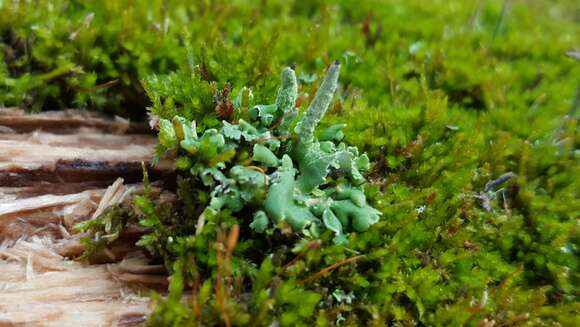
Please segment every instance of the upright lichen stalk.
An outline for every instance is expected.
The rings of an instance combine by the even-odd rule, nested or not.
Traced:
[[[302,142],[308,142],[312,141],[316,127],[325,114],[331,102],[338,85],[338,81],[340,69],[340,65],[338,61],[335,61],[330,67],[325,78],[315,95],[301,123],[297,126],[296,131]]]

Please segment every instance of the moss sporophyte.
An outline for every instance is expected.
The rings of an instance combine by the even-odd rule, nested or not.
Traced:
[[[222,122],[221,128],[206,129],[198,136],[195,123],[177,115],[172,121],[161,119],[159,137],[165,149],[186,153],[185,159],[181,159],[177,169],[185,170],[211,190],[209,203],[203,214],[218,215],[224,208],[235,213],[249,206],[255,208],[250,228],[262,234],[287,222],[295,232],[315,238],[326,228],[335,234],[335,243],[346,243],[345,233],[352,230],[364,231],[379,220],[380,212],[368,204],[363,189],[365,181],[362,172],[369,169],[369,158],[355,147],[351,147],[342,142],[344,124],[332,125],[317,137],[314,131],[330,105],[338,83],[340,65],[338,61],[332,64],[305,114],[299,118],[295,105],[298,87],[295,72],[292,68],[285,68],[281,74],[281,84],[274,104],[253,106],[248,112],[249,121],[241,119],[236,123]]]

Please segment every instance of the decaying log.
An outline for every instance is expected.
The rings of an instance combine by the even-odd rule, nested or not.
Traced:
[[[125,186],[120,179],[107,189],[100,189],[65,195],[43,195],[31,198],[17,199],[2,208],[4,214],[0,214],[0,265],[0,325],[62,326],[67,325],[97,326],[128,325],[143,322],[148,312],[148,297],[139,292],[145,286],[151,289],[164,290],[168,282],[164,267],[157,265],[149,266],[134,244],[137,237],[144,231],[134,227],[108,250],[91,258],[89,265],[71,259],[81,254],[84,248],[80,242],[81,237],[89,235],[77,233],[73,227],[80,220],[95,218],[108,207],[129,201],[131,195],[142,191],[141,185]],[[172,199],[171,195],[160,198]],[[93,263],[114,263],[110,264],[97,264]]]
[[[101,187],[111,184],[118,176],[123,176],[126,182],[139,182],[142,177],[142,162],[148,163],[152,157],[156,140],[145,123],[137,124],[126,121],[121,122],[103,118],[93,113],[74,111],[51,112],[34,115],[25,115],[21,111],[10,109],[0,109],[0,164],[0,187],[22,187],[43,184],[61,184],[78,186],[85,184]],[[150,174],[154,180],[172,172],[171,162],[162,161],[153,167],[149,165]]]
[[[0,186],[9,187],[17,187],[30,186],[39,183],[85,183],[90,182],[102,186],[109,184],[118,176],[123,176],[129,182],[139,182],[142,177],[142,162],[147,162],[151,159],[156,141],[154,137],[147,135],[109,135],[94,133],[81,133],[73,135],[59,135],[41,132],[33,132],[24,134],[10,135],[0,135]],[[160,178],[165,174],[171,174],[171,164],[162,160],[157,166],[148,168],[153,178]]]
[[[127,120],[116,116],[114,121],[103,117],[98,114],[93,112],[74,110],[50,111],[32,115],[26,114],[23,110],[15,108],[0,108],[0,126],[3,126],[0,132],[9,133],[13,133],[32,132],[37,130],[41,130],[49,132],[65,134],[73,134],[84,128],[88,128],[101,131],[112,134],[151,134],[151,131],[147,123],[131,123]]]
[[[164,289],[168,283],[164,267],[156,265],[150,266],[134,244],[144,230],[137,226],[129,228],[110,248],[91,258],[90,264],[73,260],[84,251],[80,238],[91,235],[81,233],[73,227],[79,222],[97,217],[113,205],[130,205],[132,196],[142,192],[142,163],[150,162],[156,140],[146,124],[134,124],[122,119],[110,120],[88,112],[66,111],[29,115],[14,109],[0,109],[0,326],[109,326],[136,325],[144,322],[148,311],[148,297],[142,292],[143,288]],[[148,169],[152,181],[172,175],[172,166],[165,161]],[[162,191],[155,182],[153,188],[161,202],[175,201],[174,195]]]
[[[19,241],[10,247],[0,246],[0,259],[4,259],[0,265],[0,326],[8,325],[41,326],[107,326],[128,324],[128,316],[132,324],[144,321],[148,310],[148,298],[139,294],[139,289],[129,288],[127,283],[112,277],[109,265],[84,265],[80,263],[66,260],[50,250],[50,240],[34,238],[30,241]]]

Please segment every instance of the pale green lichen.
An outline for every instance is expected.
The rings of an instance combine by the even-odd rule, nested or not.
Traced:
[[[273,219],[275,223],[286,222],[292,226],[295,230],[302,231],[307,227],[318,221],[308,208],[306,203],[301,203],[297,201],[296,190],[295,172],[292,161],[288,155],[284,155],[281,167],[275,172],[264,204],[264,208],[267,214]]]
[[[378,221],[380,213],[368,204],[362,187],[365,181],[361,172],[369,168],[368,157],[359,154],[358,149],[339,142],[343,139],[344,124],[333,125],[322,132],[318,140],[314,131],[330,105],[337,86],[340,67],[337,61],[329,69],[311,104],[292,133],[289,129],[296,117],[295,105],[298,88],[294,70],[288,67],[282,71],[280,88],[274,104],[253,106],[248,112],[249,122],[240,118],[236,124],[223,121],[221,129],[207,129],[198,137],[195,123],[178,116],[172,122],[161,120],[160,125],[163,138],[162,146],[173,151],[178,144],[190,157],[180,157],[178,169],[187,169],[211,190],[209,204],[206,209],[215,215],[225,209],[235,213],[249,206],[257,209],[249,226],[259,234],[286,223],[295,231],[311,237],[318,237],[324,228],[335,233],[335,243],[346,242],[345,233],[352,230],[363,231]],[[333,172],[333,178],[328,177]]]
[[[326,112],[331,102],[338,85],[338,80],[340,68],[340,64],[337,60],[329,69],[326,76],[323,81],[309,107],[304,117],[296,129],[297,132],[302,142],[312,141],[316,127]]]
[[[278,158],[276,156],[273,152],[263,145],[259,144],[255,144],[253,150],[253,155],[252,159],[263,164],[268,167],[274,167],[278,166],[279,162]]]

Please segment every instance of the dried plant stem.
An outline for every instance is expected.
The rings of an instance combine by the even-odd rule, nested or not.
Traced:
[[[366,256],[364,255],[356,255],[358,256],[351,257],[342,261],[340,261],[319,271],[311,276],[300,282],[302,283],[307,283],[317,279],[331,272],[337,268],[341,266],[355,262]]]

